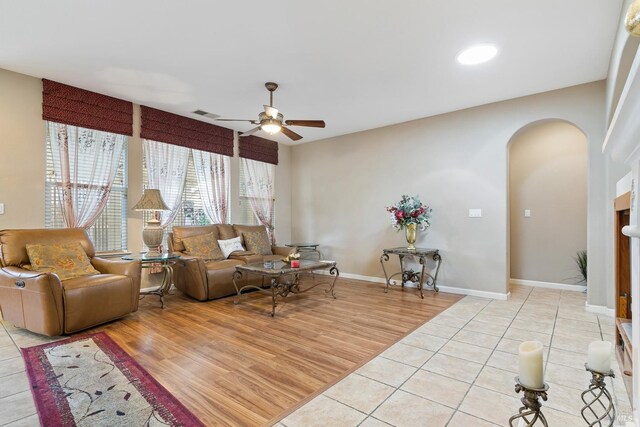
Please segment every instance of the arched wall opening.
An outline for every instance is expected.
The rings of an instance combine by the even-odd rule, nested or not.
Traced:
[[[587,167],[588,149],[586,135],[575,125],[563,120],[552,119],[539,121],[526,125],[513,135],[508,144],[508,242],[508,265],[510,283],[526,284],[585,285],[576,262],[579,252],[587,250],[587,187],[588,171]]]

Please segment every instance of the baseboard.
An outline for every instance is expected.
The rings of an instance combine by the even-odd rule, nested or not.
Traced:
[[[503,293],[484,291],[462,288],[446,286],[439,286],[439,290],[443,292],[449,293],[460,294],[477,297],[484,298],[500,300],[507,300],[510,294],[511,293]]]
[[[588,304],[590,303],[585,302],[585,310],[588,312],[596,314],[600,314],[605,315],[609,317],[614,317],[615,315],[615,309],[606,307],[607,306],[594,305]]]
[[[574,285],[559,283],[537,281],[517,279],[510,279],[509,282],[510,284],[552,289],[573,291],[578,292],[586,292],[588,286],[582,285]]]
[[[507,300],[509,294],[483,291],[447,286],[438,286],[439,290],[443,292],[473,296],[477,297],[501,300]],[[340,277],[349,279],[360,280],[378,283],[386,283],[386,279],[384,278],[347,273],[340,273]],[[404,287],[416,287],[416,284],[412,283],[407,283]],[[326,271],[321,271],[325,274],[329,274]]]
[[[386,283],[386,280],[383,278],[370,276],[366,276],[357,274],[345,273],[340,272],[340,277],[350,279],[366,281],[378,283]],[[322,270],[323,274],[327,270]]]

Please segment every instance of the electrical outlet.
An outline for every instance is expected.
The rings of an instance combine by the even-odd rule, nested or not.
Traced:
[[[482,217],[482,211],[483,210],[475,208],[477,209],[469,209],[469,217],[472,218],[477,218]]]
[[[524,217],[531,217],[531,210],[529,209],[525,209],[524,212]]]
[[[5,212],[5,208],[4,203],[0,203],[0,215],[3,215]]]

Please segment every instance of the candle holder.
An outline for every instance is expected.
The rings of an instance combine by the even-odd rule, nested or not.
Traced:
[[[612,396],[606,388],[606,377],[615,377],[613,370],[609,370],[606,374],[592,370],[585,362],[585,369],[591,373],[592,377],[589,387],[581,394],[581,398],[585,405],[581,411],[582,416],[589,426],[613,426],[616,416],[616,411],[613,402]],[[592,422],[586,417],[589,413],[595,418]]]
[[[524,426],[529,427],[533,426],[539,421],[543,427],[548,427],[547,421],[544,415],[541,411],[542,404],[539,399],[540,398],[545,401],[547,400],[547,395],[548,385],[544,383],[543,387],[538,389],[527,387],[521,383],[517,375],[515,378],[515,392],[519,393],[524,390],[524,395],[521,399],[523,406],[519,409],[519,413],[513,416],[509,420],[509,425],[512,427],[518,427],[521,421],[524,421]]]

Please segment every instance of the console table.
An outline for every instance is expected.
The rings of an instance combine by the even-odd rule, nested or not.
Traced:
[[[431,287],[435,292],[439,291],[437,284],[437,279],[438,273],[442,260],[438,249],[426,248],[418,248],[410,250],[405,247],[399,247],[395,248],[383,249],[383,253],[380,260],[386,280],[386,283],[384,292],[387,293],[390,285],[396,284],[392,279],[397,276],[401,276],[401,285],[403,288],[406,282],[417,282],[420,293],[420,297],[424,299],[423,290],[424,286]],[[398,255],[400,263],[400,271],[389,275],[385,267],[385,262],[389,261],[389,255]],[[405,257],[417,257],[421,266],[421,271],[415,271],[411,269],[406,269],[405,264]],[[434,274],[426,273],[425,266],[428,257],[437,262]]]
[[[318,249],[319,243],[289,243],[284,246],[293,248],[301,254],[301,258],[305,254],[317,254],[319,260],[323,259],[321,253]]]
[[[163,277],[160,286],[155,289],[139,292],[143,297],[147,295],[156,295],[160,297],[161,308],[164,308],[164,297],[169,291],[173,283],[173,266],[181,256],[172,254],[165,253],[157,256],[149,256],[146,254],[122,256],[122,260],[136,260],[141,262],[141,268],[161,268],[163,271]]]

